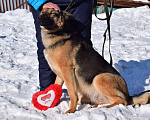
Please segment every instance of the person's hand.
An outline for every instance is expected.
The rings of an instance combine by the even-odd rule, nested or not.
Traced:
[[[58,11],[61,11],[59,6],[58,5],[51,2],[49,2],[45,4],[44,3],[43,8],[51,8],[52,10],[52,8]]]

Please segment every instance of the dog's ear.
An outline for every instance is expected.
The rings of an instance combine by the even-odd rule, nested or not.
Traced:
[[[75,19],[75,16],[72,14],[68,12],[64,11],[63,10],[63,15],[66,21],[67,20]]]
[[[75,19],[75,16],[72,14],[65,11],[64,10],[61,14],[57,23],[58,26],[61,27],[64,25],[64,21],[67,20]]]

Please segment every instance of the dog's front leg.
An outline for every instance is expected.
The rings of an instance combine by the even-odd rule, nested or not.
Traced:
[[[76,109],[78,97],[77,99],[76,85],[75,80],[74,70],[72,69],[64,69],[63,72],[62,71],[64,81],[65,81],[69,96],[71,101],[69,110],[64,113],[74,113]]]
[[[55,82],[55,84],[57,84],[61,86],[63,85],[64,81],[64,80],[57,76]]]

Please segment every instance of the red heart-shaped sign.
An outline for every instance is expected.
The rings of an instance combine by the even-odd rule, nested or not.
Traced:
[[[62,94],[62,90],[61,86],[56,84],[54,84],[50,85],[45,91],[40,91],[34,94],[32,98],[32,102],[34,106],[35,107],[40,110],[48,110],[46,109],[51,108],[55,106],[59,101]]]

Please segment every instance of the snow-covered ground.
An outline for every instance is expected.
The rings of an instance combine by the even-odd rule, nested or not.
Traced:
[[[39,90],[38,75],[38,65],[36,51],[37,51],[35,34],[34,25],[31,13],[25,10],[18,10],[6,12],[7,13],[0,13],[0,119],[3,120],[70,120],[150,120],[150,104],[144,105],[138,108],[132,108],[132,105],[127,106],[119,105],[108,109],[106,108],[97,108],[87,109],[89,105],[78,105],[76,113],[68,114],[63,114],[69,107],[70,100],[69,102],[68,96],[66,92],[63,93],[60,104],[53,108],[51,108],[46,111],[40,111],[33,107],[31,102],[33,94]],[[150,10],[147,6],[143,6],[145,7],[133,8],[119,9],[113,12],[111,23],[111,31],[112,39],[111,50],[113,58],[113,65],[121,74],[125,79],[127,83],[129,90],[130,95],[137,94],[145,90],[150,90],[150,21]],[[106,26],[106,21],[100,21],[93,16],[92,29],[92,39],[94,47],[101,55],[101,51],[103,40],[103,34],[105,30]],[[105,59],[109,62],[108,45],[108,41],[105,48]],[[104,14],[102,14],[98,17],[104,17]],[[65,85],[62,87],[65,89]]]

